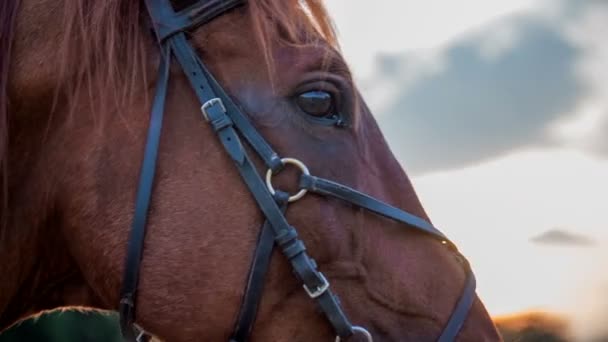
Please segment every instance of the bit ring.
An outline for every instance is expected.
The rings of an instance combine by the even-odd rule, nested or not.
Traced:
[[[302,174],[306,175],[310,175],[310,171],[304,163],[297,159],[293,158],[281,158],[281,162],[285,165],[288,164],[295,166],[300,170]],[[270,193],[274,195],[276,192],[272,184],[272,179],[273,173],[270,168],[266,173],[266,185]],[[307,193],[308,189],[300,189],[297,193],[289,197],[288,202],[294,202],[300,199]]]

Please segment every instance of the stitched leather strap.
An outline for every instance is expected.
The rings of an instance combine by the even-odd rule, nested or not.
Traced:
[[[255,150],[266,166],[276,172],[283,166],[277,154],[255,128],[248,118],[244,115],[240,109],[211,75],[197,55],[190,46],[184,34],[177,34],[171,38],[171,42],[174,52],[191,84],[194,91],[199,99],[203,103],[214,98],[220,99],[225,109],[225,113],[232,121],[238,129],[241,134],[248,142],[251,147]]]
[[[466,263],[465,268],[467,275],[465,286],[463,292],[442,333],[437,342],[454,342],[461,329],[465,322],[471,307],[475,299],[476,279],[469,266],[468,262],[464,261]]]
[[[409,213],[380,201],[370,196],[349,187],[329,180],[317,177],[303,174],[300,179],[300,187],[318,194],[335,197],[378,214],[402,223],[409,225],[427,233],[438,239],[448,241],[447,237],[436,228],[429,222]]]
[[[222,88],[221,86],[205,66],[197,55],[193,55],[194,63],[198,64],[204,75],[204,78],[212,88],[217,97],[221,99],[226,109],[226,114],[232,119],[240,134],[256,152],[267,167],[276,173],[282,169],[283,165],[278,155],[261,135],[241,109]]]
[[[133,327],[135,320],[135,308],[140,268],[143,251],[143,242],[145,237],[146,225],[154,180],[159,145],[166,97],[169,78],[170,57],[168,47],[163,47],[161,51],[159,71],[155,95],[152,107],[145,150],[139,178],[139,182],[135,204],[135,210],[129,237],[121,293],[121,298],[119,311],[120,315],[120,326],[123,335],[135,340],[135,333]]]
[[[245,342],[250,334],[254,324],[260,300],[263,292],[264,282],[270,263],[274,245],[274,236],[271,225],[269,221],[266,220],[260,232],[253,258],[239,313],[230,342]],[[283,214],[287,207],[288,194],[278,191],[274,197],[277,202],[281,207]]]
[[[178,33],[194,29],[209,22],[228,11],[245,4],[246,0],[202,0],[193,4],[179,12],[174,12],[169,0],[147,0],[146,2],[150,16],[152,20],[159,43],[161,43],[166,39]]]

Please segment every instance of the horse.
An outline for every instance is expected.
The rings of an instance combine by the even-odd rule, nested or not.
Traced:
[[[168,341],[313,341],[332,340],[419,341],[436,340],[455,315],[457,328],[447,340],[500,341],[500,337],[452,243],[435,230],[405,172],[392,153],[357,87],[340,51],[332,21],[320,0],[252,0],[248,1],[136,0],[4,0],[0,6],[0,157],[2,179],[0,245],[0,330],[44,310],[66,307],[119,311],[126,336],[142,331]],[[193,81],[202,78],[218,96],[200,104]],[[244,338],[234,337],[243,316],[247,316]],[[267,189],[257,175],[267,170]],[[164,113],[162,132],[155,118]],[[195,61],[191,70],[184,66],[183,60]],[[311,288],[307,274],[318,282]],[[270,247],[260,248],[262,241],[270,241]],[[405,222],[419,229],[404,229]]]

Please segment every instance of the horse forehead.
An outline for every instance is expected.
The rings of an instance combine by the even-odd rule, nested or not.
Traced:
[[[218,17],[194,33],[190,40],[200,51],[202,59],[211,64],[227,60],[233,57],[242,57],[246,60],[259,59],[269,59],[264,62],[271,62],[274,67],[292,69],[304,69],[311,63],[317,64],[331,62],[337,59],[342,60],[340,54],[321,38],[308,42],[292,42],[284,41],[282,35],[278,29],[273,29],[265,36],[257,31],[248,17],[248,12],[243,10],[235,10]],[[261,69],[257,67],[253,71]]]
[[[206,62],[208,58],[228,58],[235,55],[242,55],[245,51],[250,55],[256,51],[261,51],[258,41],[255,36],[250,20],[247,20],[247,12],[240,10],[235,10],[216,18],[194,32],[190,37],[190,41],[194,46],[199,47],[202,57]]]

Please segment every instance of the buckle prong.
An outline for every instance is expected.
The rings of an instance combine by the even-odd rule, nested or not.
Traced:
[[[312,291],[308,288],[306,284],[303,284],[303,288],[307,293],[310,298],[314,299],[322,295],[327,291],[329,287],[329,283],[325,276],[320,272],[318,272],[319,276],[319,277],[323,283],[320,286],[316,287],[314,291]]]
[[[226,108],[223,102],[220,98],[216,97],[211,99],[207,101],[201,106],[201,110],[206,121],[209,121],[208,109],[214,106],[215,105],[220,105],[221,110],[225,113],[227,112]]]

